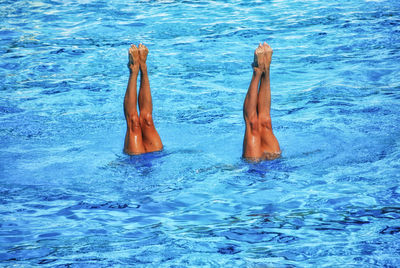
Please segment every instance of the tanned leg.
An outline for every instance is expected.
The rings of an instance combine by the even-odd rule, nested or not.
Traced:
[[[148,53],[148,48],[141,44],[139,45],[140,71],[141,75],[140,84],[139,99],[140,119],[140,125],[142,133],[143,140],[143,144],[146,152],[150,152],[162,150],[163,146],[159,135],[154,125],[152,117],[152,99],[149,80],[148,75],[146,62]]]
[[[245,99],[243,108],[243,112],[245,123],[245,132],[243,144],[243,157],[252,160],[256,160],[260,159],[262,155],[261,146],[261,142],[259,130],[258,116],[257,111],[258,89],[262,72],[263,72],[262,67],[264,64],[263,62],[265,59],[263,55],[263,48],[260,44],[256,50],[254,56],[253,71],[253,75]]]
[[[258,97],[258,105],[257,107],[258,111],[259,125],[261,141],[261,149],[264,158],[268,159],[272,159],[276,158],[280,156],[280,147],[278,141],[273,133],[271,119],[270,115],[271,101],[270,76],[270,66],[273,50],[268,44],[264,43],[263,47],[264,49],[265,63],[264,72],[261,78],[260,87]]]
[[[124,100],[124,111],[125,117],[127,124],[127,128],[124,147],[124,152],[128,154],[141,154],[145,152],[145,149],[143,145],[141,128],[137,110],[137,81],[139,70],[139,53],[138,48],[133,44],[129,50],[129,61],[128,65],[130,72],[129,78]]]

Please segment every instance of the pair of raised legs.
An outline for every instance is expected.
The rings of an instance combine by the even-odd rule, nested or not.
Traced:
[[[281,153],[278,141],[273,134],[270,113],[271,101],[270,78],[270,65],[273,51],[269,45],[265,43],[255,50],[253,66],[253,74],[247,94],[244,101],[243,112],[245,123],[245,134],[243,144],[243,157],[250,160],[276,159]],[[138,48],[133,44],[129,50],[129,65],[130,75],[124,101],[124,109],[127,126],[124,149],[124,152],[128,154],[139,154],[161,150],[163,147],[160,137],[154,125],[152,117],[152,100],[146,62],[148,53],[148,49],[144,45],[140,44]],[[137,81],[139,70],[141,75],[140,83],[139,98],[137,98]],[[137,108],[137,103],[139,107],[140,115],[138,115]]]
[[[272,127],[270,114],[271,100],[270,77],[270,66],[273,50],[265,41],[263,45],[259,45],[254,54],[253,73],[251,81],[244,101],[243,112],[245,123],[245,132],[243,144],[243,157],[250,160],[255,161],[266,159],[274,159],[280,157],[281,152],[279,144],[273,132]]]
[[[160,137],[154,125],[152,117],[152,100],[146,62],[148,53],[148,48],[141,44],[137,47],[133,44],[129,50],[129,61],[128,66],[130,73],[124,100],[124,111],[127,124],[127,128],[124,147],[124,152],[128,154],[139,154],[161,150],[163,147]],[[139,95],[137,95],[137,80],[140,71],[140,84]],[[139,106],[140,115],[138,113],[137,106]]]

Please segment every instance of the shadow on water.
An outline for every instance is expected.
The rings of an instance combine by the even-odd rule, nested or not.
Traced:
[[[147,153],[139,155],[129,155],[125,154],[117,155],[117,159],[109,164],[109,167],[117,168],[118,167],[130,167],[136,170],[143,175],[151,172],[154,168],[155,163],[160,163],[158,162],[171,153],[164,150],[156,152]]]
[[[135,191],[146,191],[149,187],[152,188],[162,183],[162,179],[159,175],[166,160],[166,158],[170,153],[164,149],[163,151],[148,153],[140,155],[129,155],[122,153],[114,155],[114,159],[99,168],[99,176],[96,177],[97,183],[100,179],[103,185],[97,189],[108,192],[108,189],[115,189],[117,188],[124,192],[135,189]],[[106,188],[105,185],[109,185]]]
[[[151,167],[152,165],[152,161],[157,160],[155,159],[160,159],[170,154],[171,153],[166,152],[166,150],[162,150],[160,151],[147,153],[139,155],[129,155],[125,154],[122,156],[120,156],[118,160],[125,164],[129,164],[142,166]]]
[[[271,172],[287,172],[292,171],[296,168],[294,167],[289,165],[288,160],[283,157],[282,157],[272,160],[268,160],[257,162],[250,162],[244,159],[242,159],[241,165],[247,168],[246,174],[257,174],[263,176]]]

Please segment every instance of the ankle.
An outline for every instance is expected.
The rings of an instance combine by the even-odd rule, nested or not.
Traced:
[[[141,68],[139,69],[143,72],[147,72],[147,64],[145,63],[141,63],[139,68]]]
[[[270,73],[270,69],[269,66],[267,66],[264,71],[263,73],[263,77],[264,76],[269,78]]]
[[[256,76],[261,76],[263,72],[259,67],[253,67],[253,75]]]
[[[129,65],[128,67],[130,74],[130,76],[138,76],[139,71],[139,67],[136,65]]]

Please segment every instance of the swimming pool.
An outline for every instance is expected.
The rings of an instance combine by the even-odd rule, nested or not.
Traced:
[[[400,6],[396,0],[377,1],[152,1],[70,1],[3,1],[0,5],[0,58],[1,95],[0,103],[0,262],[2,266],[155,266],[257,267],[261,265],[276,267],[344,267],[375,266],[396,267],[400,265],[400,189],[399,185],[400,153]],[[242,117],[242,105],[251,75],[252,54],[258,43],[265,40],[275,49],[271,69],[272,105],[272,122],[284,156],[277,160],[255,164],[245,163],[241,158],[244,124]],[[122,103],[128,77],[127,53],[130,43],[145,43],[149,49],[148,67],[153,98],[155,124],[165,146],[162,152],[130,157],[122,153],[125,125]]]

